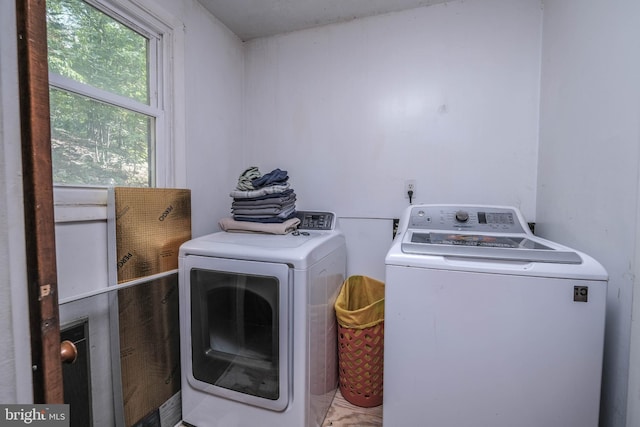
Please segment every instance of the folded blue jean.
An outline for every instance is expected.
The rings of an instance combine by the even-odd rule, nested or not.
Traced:
[[[269,185],[282,184],[288,180],[288,172],[276,168],[271,172],[254,179],[251,182],[253,187],[257,189]]]

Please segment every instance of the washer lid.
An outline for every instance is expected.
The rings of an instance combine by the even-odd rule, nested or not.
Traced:
[[[402,252],[411,254],[432,255],[472,258],[534,262],[543,262],[573,264],[583,263],[581,257],[574,251],[526,234],[514,235],[499,234],[491,235],[484,234],[452,233],[444,231],[436,232],[409,230],[404,235],[401,246]]]

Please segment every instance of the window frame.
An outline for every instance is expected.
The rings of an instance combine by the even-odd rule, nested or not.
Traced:
[[[184,53],[184,25],[171,15],[160,9],[153,0],[79,0],[85,2],[149,39],[149,105],[144,103],[78,82],[68,78],[49,72],[49,86],[153,117],[155,121],[154,129],[155,145],[150,154],[155,161],[151,173],[155,188],[184,186],[185,177],[184,166],[181,161],[184,157],[184,93],[176,90],[184,75],[182,58]],[[56,223],[99,220],[107,220],[107,195],[109,186],[54,184],[54,214]]]

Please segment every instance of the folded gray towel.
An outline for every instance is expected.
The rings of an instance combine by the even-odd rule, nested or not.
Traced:
[[[261,223],[242,221],[236,221],[231,218],[224,218],[219,221],[219,225],[224,231],[231,232],[242,232],[255,233],[274,234],[283,235],[295,231],[300,222],[300,218],[292,218],[282,223]]]
[[[282,193],[290,188],[290,183],[287,183],[283,185],[276,185],[264,187],[256,190],[252,190],[242,191],[236,190],[231,192],[230,196],[234,198],[250,198],[262,196],[269,194]]]

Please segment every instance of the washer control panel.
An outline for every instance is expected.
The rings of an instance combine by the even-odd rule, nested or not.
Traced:
[[[521,224],[521,219],[515,209],[504,207],[494,207],[486,206],[482,207],[464,206],[419,205],[412,208],[408,224],[408,228],[428,230],[440,230],[480,232],[505,233],[516,234],[525,232],[526,224]]]
[[[307,211],[297,211],[296,215],[301,221],[298,227],[299,230],[333,230],[335,227],[335,214],[331,212]]]

